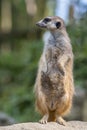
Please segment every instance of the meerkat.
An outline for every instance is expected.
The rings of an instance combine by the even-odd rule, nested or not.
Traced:
[[[73,73],[73,56],[72,47],[70,41],[70,39],[66,31],[66,28],[64,22],[60,17],[56,16],[51,16],[53,17],[47,17],[43,19],[36,23],[36,25],[42,28],[44,28],[50,31],[50,36],[47,42],[44,46],[43,52],[40,59],[38,71],[34,89],[36,97],[36,108],[43,116],[43,117],[40,121],[40,123],[44,124],[51,121],[58,122],[59,124],[66,125],[66,121],[61,117],[65,116],[70,110],[72,105],[73,96],[74,92]]]

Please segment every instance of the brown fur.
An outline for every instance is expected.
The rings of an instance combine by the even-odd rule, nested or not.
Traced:
[[[66,31],[63,20],[61,18],[57,17],[50,17],[51,21],[49,25],[45,25],[50,31],[51,32],[51,36],[49,39],[47,44],[45,46],[42,55],[40,59],[38,72],[37,76],[34,91],[35,89],[36,99],[36,107],[39,112],[43,115],[43,117],[40,121],[41,123],[45,123],[48,121],[56,121],[60,123],[61,124],[65,125],[65,123],[63,119],[60,117],[65,115],[70,111],[72,104],[72,100],[74,91],[73,78],[73,57],[72,48],[70,42],[70,40]],[[61,26],[57,29],[53,24],[51,28],[51,22],[52,24],[58,21],[61,22]],[[43,21],[44,20],[40,21],[43,22]],[[55,28],[52,28],[53,27]]]

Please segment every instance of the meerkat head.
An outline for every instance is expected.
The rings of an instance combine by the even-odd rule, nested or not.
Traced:
[[[60,17],[56,16],[51,16],[53,17],[47,17],[43,19],[36,23],[36,25],[42,28],[45,28],[51,31],[56,30],[62,30],[60,29],[65,28],[64,22]]]

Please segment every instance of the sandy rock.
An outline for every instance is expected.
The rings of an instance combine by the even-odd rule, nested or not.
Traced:
[[[31,123],[25,123],[15,124],[10,126],[6,126],[0,127],[0,130],[87,130],[87,122],[75,121],[69,121],[71,122],[67,122],[67,126],[63,126],[58,124],[54,122],[52,122],[45,124],[33,123],[29,122]]]

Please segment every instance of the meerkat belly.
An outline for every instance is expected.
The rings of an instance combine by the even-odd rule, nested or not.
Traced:
[[[60,55],[60,50],[59,50],[55,47],[51,47],[53,48],[48,48],[48,50],[46,50],[46,52],[43,56],[44,61],[42,66],[41,75],[41,79],[42,89],[43,87],[44,91],[47,91],[47,89],[50,93],[49,89],[50,91],[52,88],[52,92],[53,90],[60,91],[60,93],[63,93],[59,90],[64,84],[64,79],[62,75],[60,73],[57,63],[58,58]]]
[[[56,73],[53,69],[50,73],[44,73],[43,71],[41,81],[42,87],[43,88],[41,88],[43,93],[44,93],[46,101],[46,103],[48,107],[51,111],[56,110],[56,109],[61,107],[63,103],[67,101],[66,100],[65,97],[66,99],[66,94],[64,88],[64,83],[63,79],[60,79],[60,77],[57,72]]]
[[[64,88],[64,78],[60,73],[59,69],[57,65],[57,61],[59,56],[60,56],[60,51],[54,47],[55,48],[48,48],[48,49],[44,55],[44,62],[43,66],[45,66],[45,68],[44,70],[42,66],[41,77],[41,84],[42,88],[41,86],[42,91],[44,94],[46,98],[47,106],[48,106],[50,110],[56,110],[54,109],[58,108],[58,102],[60,107],[61,106],[60,103],[63,104],[62,102],[66,101],[65,100],[64,96],[65,97],[67,96],[65,96],[66,94]]]

